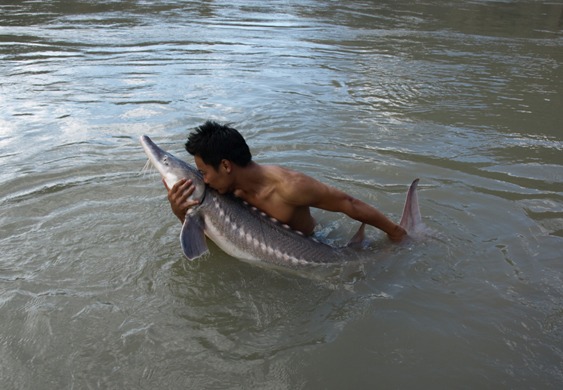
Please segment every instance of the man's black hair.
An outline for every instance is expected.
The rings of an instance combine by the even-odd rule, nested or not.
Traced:
[[[204,124],[198,127],[188,135],[188,140],[185,145],[186,150],[192,155],[198,155],[202,159],[204,163],[218,169],[222,160],[225,159],[243,167],[247,165],[251,162],[252,157],[248,146],[242,135],[235,129],[227,124],[223,125],[213,121],[206,121]]]

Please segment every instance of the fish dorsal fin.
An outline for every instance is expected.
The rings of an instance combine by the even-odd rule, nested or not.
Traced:
[[[181,231],[180,238],[182,249],[184,254],[189,260],[193,260],[202,256],[208,253],[208,249],[201,218],[196,214],[188,213],[185,218],[185,220]]]
[[[349,247],[360,247],[363,242],[365,238],[365,228],[366,224],[364,223],[363,222],[358,230],[350,240],[347,245]]]

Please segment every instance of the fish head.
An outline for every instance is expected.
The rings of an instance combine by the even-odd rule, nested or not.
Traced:
[[[196,168],[184,161],[158,147],[148,136],[144,135],[140,137],[140,141],[147,156],[152,165],[158,170],[169,189],[181,179],[191,179],[196,189],[189,199],[200,200],[204,198],[206,187],[201,174]]]

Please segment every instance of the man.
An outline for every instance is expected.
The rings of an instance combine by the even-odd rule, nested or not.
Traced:
[[[337,212],[341,212],[356,220],[373,226],[385,232],[392,241],[399,241],[406,236],[406,231],[399,225],[390,220],[375,208],[337,189],[324,184],[307,175],[278,166],[268,165],[261,165],[253,161],[248,145],[240,133],[230,126],[208,121],[190,134],[186,143],[186,149],[194,158],[196,166],[203,176],[204,182],[222,194],[231,193],[278,220],[307,235],[312,234],[315,226],[315,221],[310,212],[311,207]],[[195,189],[190,180],[182,179],[170,188],[164,183],[168,191],[168,197],[172,210],[182,223],[189,208],[198,205],[197,201],[188,199]]]

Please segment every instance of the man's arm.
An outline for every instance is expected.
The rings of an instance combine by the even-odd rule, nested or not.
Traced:
[[[392,241],[400,241],[407,234],[406,230],[396,223],[392,221],[377,209],[333,187],[329,186],[303,174],[297,174],[297,177],[292,178],[290,186],[285,183],[283,193],[287,201],[296,205],[314,207],[335,212],[341,212],[353,219],[373,226],[385,232]]]
[[[392,241],[399,241],[407,235],[406,230],[399,225],[388,218],[381,212],[372,206],[362,201],[343,193],[343,197],[339,204],[340,204],[340,208],[336,210],[344,213],[350,217],[361,222],[371,225],[385,232]],[[342,197],[342,195],[337,195],[336,197]]]

